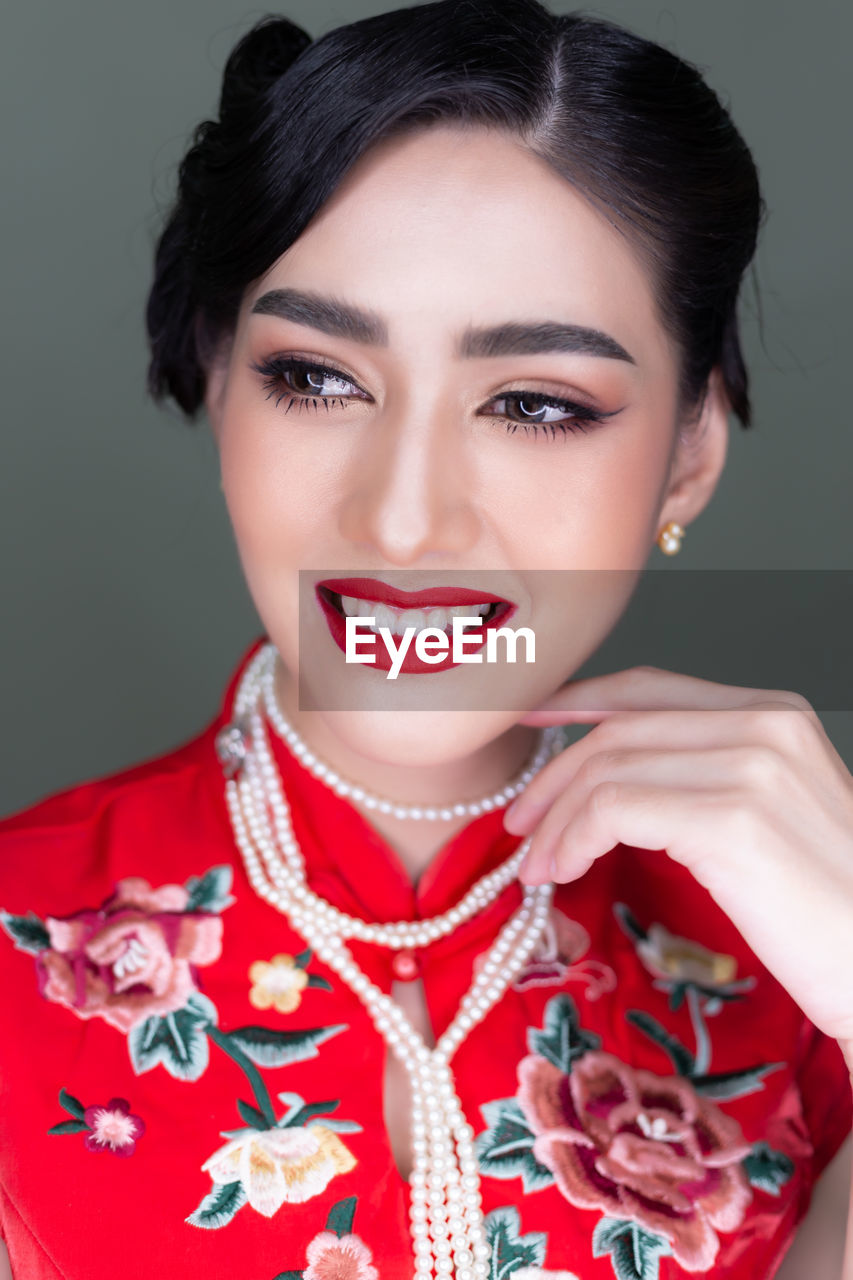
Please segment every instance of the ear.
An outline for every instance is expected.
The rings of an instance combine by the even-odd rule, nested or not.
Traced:
[[[705,397],[698,415],[680,425],[672,456],[669,476],[658,518],[658,529],[671,520],[686,528],[704,509],[714,493],[725,463],[729,438],[728,416],[730,408],[718,367],[710,375]]]

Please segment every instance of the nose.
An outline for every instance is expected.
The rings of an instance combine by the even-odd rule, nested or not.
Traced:
[[[459,558],[474,547],[480,533],[480,518],[476,510],[470,458],[463,443],[461,425],[450,415],[434,412],[389,415],[372,424],[369,444],[359,450],[346,479],[345,496],[339,511],[339,529],[346,540],[390,565],[408,566],[430,556]]]

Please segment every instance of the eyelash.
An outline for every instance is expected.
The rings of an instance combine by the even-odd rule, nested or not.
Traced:
[[[323,404],[328,412],[331,406],[337,402],[343,407],[353,396],[313,396],[297,391],[286,383],[286,375],[295,373],[315,375],[357,385],[351,378],[331,366],[294,357],[270,357],[250,366],[261,376],[268,399],[277,396],[276,407],[286,396],[290,397],[284,411],[289,413],[290,409],[319,411],[319,404]],[[571,421],[537,423],[503,417],[499,414],[487,414],[503,421],[509,434],[514,434],[519,426],[536,435],[551,433],[552,440],[558,428],[562,433],[581,431],[599,425],[614,414],[601,412],[571,401],[539,393],[520,390],[509,392],[494,398],[498,400],[533,401],[537,406],[534,412],[539,412],[543,408],[555,408],[573,416]]]

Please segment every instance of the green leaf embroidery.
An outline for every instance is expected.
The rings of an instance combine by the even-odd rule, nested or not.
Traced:
[[[519,1212],[513,1205],[494,1209],[485,1219],[487,1243],[491,1247],[490,1280],[504,1280],[515,1271],[523,1267],[534,1266],[541,1267],[544,1263],[547,1239],[546,1233],[537,1232],[521,1236]]]
[[[627,905],[622,902],[614,902],[613,907],[613,912],[622,930],[634,943],[646,940],[648,936],[647,932],[640,924]]]
[[[326,1230],[333,1232],[339,1237],[352,1232],[354,1216],[357,1201],[357,1197],[353,1195],[342,1200],[333,1205],[329,1213],[326,1224]]]
[[[48,931],[43,922],[31,912],[26,916],[14,915],[0,908],[0,923],[15,943],[17,949],[33,954],[50,947],[50,942]]]
[[[770,1147],[767,1143],[762,1141],[754,1144],[751,1153],[741,1162],[751,1185],[772,1195],[779,1196],[781,1187],[790,1179],[794,1171],[794,1163],[787,1155]]]
[[[82,1120],[84,1117],[85,1109],[82,1103],[75,1097],[62,1088],[59,1093],[59,1102],[62,1107],[78,1119]]]
[[[303,1271],[295,1270],[289,1270],[278,1273],[274,1280],[303,1280]]]
[[[259,1130],[267,1130],[270,1128],[265,1117],[259,1109],[241,1099],[237,1099],[237,1108],[242,1119],[253,1128]]]
[[[245,1204],[247,1199],[245,1190],[241,1182],[238,1180],[227,1184],[215,1186],[211,1192],[203,1198],[196,1210],[185,1219],[188,1224],[210,1229],[220,1228],[230,1222],[240,1208]]]
[[[595,1033],[581,1029],[576,1007],[570,996],[565,993],[561,993],[548,1001],[544,1014],[544,1029],[529,1028],[527,1036],[530,1051],[543,1057],[568,1075],[571,1071],[573,1061],[587,1051],[600,1048],[602,1038]]]
[[[685,996],[688,984],[683,982],[675,982],[671,984],[667,983],[654,984],[660,986],[665,990],[668,986],[670,995],[669,1004],[670,1010],[675,1012],[680,1008],[684,1001]]]
[[[340,1099],[336,1100],[328,1100],[305,1104],[290,1111],[279,1123],[278,1127],[304,1127],[315,1117],[319,1115],[323,1116],[327,1113],[336,1109],[340,1104]]]
[[[362,1132],[362,1126],[356,1122],[324,1116],[322,1122],[324,1127],[340,1133],[351,1133]]]
[[[337,1024],[331,1026],[292,1031],[286,1031],[257,1026],[241,1027],[226,1033],[228,1039],[239,1047],[251,1061],[258,1065],[276,1067],[317,1057],[317,1045],[347,1029],[349,1024]]]
[[[161,1063],[173,1077],[193,1082],[204,1073],[209,1061],[209,1045],[205,1028],[208,1023],[216,1023],[218,1016],[215,1005],[205,995],[193,991],[184,1007],[163,1017],[154,1016],[133,1027],[128,1034],[128,1044],[134,1072],[141,1074]]]
[[[294,965],[304,970],[310,962],[314,952],[309,948],[307,948],[293,957]]]
[[[784,1066],[784,1062],[776,1062],[728,1072],[711,1075],[699,1075],[691,1077],[692,1084],[697,1093],[716,1100],[728,1100],[745,1096],[764,1089],[763,1076]]]
[[[593,1234],[592,1244],[594,1257],[601,1257],[609,1253],[617,1280],[658,1280],[660,1257],[672,1255],[672,1246],[668,1240],[650,1232],[632,1221],[603,1217],[597,1224]]]
[[[642,1010],[627,1010],[625,1016],[628,1021],[636,1026],[663,1049],[670,1058],[677,1074],[689,1077],[694,1069],[695,1061],[692,1053],[674,1036],[667,1031],[653,1016]]]
[[[309,974],[308,979],[307,986],[332,991],[333,987],[329,981],[320,975],[313,974]]]
[[[532,1192],[550,1185],[555,1181],[552,1172],[535,1159],[532,1149],[535,1136],[530,1129],[519,1104],[515,1098],[508,1098],[480,1105],[480,1109],[489,1127],[475,1139],[475,1149],[482,1174],[505,1180],[521,1175],[525,1192]]]
[[[183,912],[196,912],[219,913],[237,900],[228,894],[232,884],[233,868],[229,865],[225,864],[212,867],[200,877],[190,877],[185,884],[189,897]]]
[[[90,1131],[89,1126],[81,1119],[72,1119],[56,1124],[47,1130],[48,1134],[69,1134]]]
[[[303,1127],[316,1115],[323,1115],[322,1122],[324,1126],[341,1132],[361,1132],[362,1128],[357,1122],[331,1119],[325,1114],[339,1106],[339,1099],[312,1103],[306,1103],[300,1094],[284,1091],[276,1095],[286,1108],[286,1113],[277,1121],[277,1127]]]

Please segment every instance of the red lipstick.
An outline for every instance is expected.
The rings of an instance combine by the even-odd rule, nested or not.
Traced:
[[[390,607],[400,609],[410,609],[436,607],[449,607],[487,602],[501,604],[512,603],[487,591],[478,591],[456,587],[438,587],[412,592],[402,591],[370,577],[324,579],[315,585],[339,594],[385,604]]]
[[[485,644],[488,631],[503,625],[517,610],[517,606],[494,594],[453,587],[433,588],[415,592],[400,591],[371,578],[324,579],[315,585],[315,593],[333,639],[340,649],[346,654],[346,623],[340,600],[341,594],[383,604],[396,609],[443,607],[488,602],[496,606],[492,616],[483,618],[478,632],[474,627],[466,628],[464,650],[466,655],[476,654]],[[437,663],[425,663],[418,657],[414,643],[410,644],[400,667],[401,674],[420,674],[437,673],[462,664],[452,661],[452,632],[448,637],[448,649]],[[367,665],[386,672],[392,668],[392,657],[380,635],[376,635],[373,647],[360,646],[360,653],[375,656],[375,661]],[[375,634],[365,630],[361,636]]]

